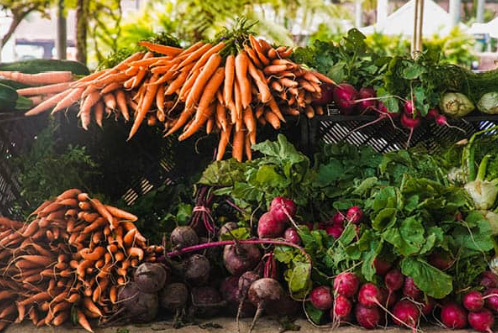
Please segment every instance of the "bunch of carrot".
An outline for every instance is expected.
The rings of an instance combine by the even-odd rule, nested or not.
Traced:
[[[230,141],[232,145],[232,156],[241,162],[244,155],[251,160],[251,145],[256,143],[257,124],[269,124],[278,130],[286,115],[293,116],[305,115],[310,118],[324,113],[322,107],[313,105],[312,100],[321,96],[321,82],[333,83],[330,79],[319,73],[307,70],[289,59],[293,49],[283,46],[275,48],[262,39],[257,39],[249,34],[231,41],[223,40],[216,44],[199,42],[185,49],[146,42],[139,43],[150,51],[135,53],[114,67],[97,72],[72,83],[62,82],[39,87],[18,90],[19,95],[30,96],[44,94],[53,94],[25,114],[34,115],[53,108],[52,113],[62,110],[80,101],[79,115],[83,128],[88,129],[92,116],[100,127],[104,116],[114,115],[127,121],[133,119],[129,139],[134,136],[144,121],[149,125],[162,124],[167,136],[183,128],[178,140],[185,140],[204,127],[207,133],[218,130],[220,137],[216,159],[222,159]]]
[[[47,325],[59,326],[73,317],[85,330],[92,331],[88,319],[94,318],[104,321],[116,311],[118,288],[128,282],[134,268],[144,261],[152,262],[156,261],[156,255],[163,252],[163,247],[147,246],[146,241],[133,223],[137,218],[133,215],[114,207],[105,205],[77,189],[72,189],[63,193],[54,200],[43,203],[32,215],[33,219],[28,224],[0,218],[1,233],[0,246],[0,270],[2,274],[0,281],[2,300],[11,300],[0,304],[0,331],[11,322],[20,322],[28,317],[36,326]]]

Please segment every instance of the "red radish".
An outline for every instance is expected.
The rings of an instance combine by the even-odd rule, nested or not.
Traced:
[[[484,307],[485,301],[481,293],[477,291],[473,291],[466,294],[463,299],[463,306],[468,310],[472,312],[476,312],[480,310]]]
[[[342,234],[344,231],[344,227],[340,225],[334,225],[330,226],[327,226],[325,229],[327,235],[332,236],[335,238],[333,239],[338,239]]]
[[[414,111],[415,111],[414,104],[412,100],[406,100],[403,106],[405,112],[403,112],[409,116],[413,117]]]
[[[421,310],[422,314],[425,316],[431,315],[433,311],[436,304],[435,300],[431,297],[427,297],[427,300],[424,300],[423,304],[424,304]]]
[[[493,288],[485,291],[484,294],[485,303],[487,308],[495,312],[498,312],[498,290],[497,288]]]
[[[285,227],[285,223],[277,220],[271,212],[267,212],[261,216],[258,222],[257,231],[259,238],[276,238],[282,236]]]
[[[396,293],[388,292],[390,291],[383,287],[379,287],[380,294],[381,294],[380,298],[380,302],[383,308],[391,308],[396,303],[398,299],[398,295]]]
[[[310,295],[310,300],[312,305],[316,308],[323,311],[327,310],[331,308],[332,308],[333,304],[334,301],[332,296],[330,287],[324,286],[320,286],[313,289]]]
[[[260,262],[261,258],[261,254],[259,248],[254,244],[237,244],[233,245],[229,245],[225,246],[223,253],[223,261],[224,265],[230,274],[237,276],[243,275],[241,274],[252,269]]]
[[[372,283],[366,283],[361,286],[361,287],[358,293],[358,302],[363,305],[367,307],[373,307],[378,305],[381,304],[382,300],[382,295],[378,287]]]
[[[248,299],[253,305],[257,307],[257,310],[250,328],[250,331],[252,331],[257,321],[266,307],[279,307],[279,302],[284,296],[284,292],[280,284],[277,280],[270,278],[262,278],[252,283],[249,289],[248,294]]]
[[[427,119],[435,119],[438,115],[439,117],[439,111],[435,108],[431,108],[433,109],[429,109],[427,115],[424,117]]]
[[[322,105],[326,105],[332,103],[333,99],[333,95],[334,85],[326,82],[324,82],[320,85],[321,91],[321,93],[319,98],[315,98],[313,101],[314,104]]]
[[[387,288],[390,292],[396,291],[399,290],[403,287],[404,283],[404,277],[402,273],[397,269],[391,269],[384,277],[384,281]]]
[[[448,269],[452,266],[453,262],[452,258],[450,256],[447,252],[432,252],[428,259],[429,263],[433,266],[443,271]]]
[[[410,130],[410,131],[406,146],[409,147],[411,139],[413,135],[415,128],[419,127],[421,123],[421,118],[417,117],[418,118],[413,118],[412,116],[408,115],[404,112],[401,116],[401,122],[400,120],[402,127],[403,127]]]
[[[454,303],[451,303],[444,305],[441,311],[441,320],[446,327],[452,329],[464,329],[467,325],[467,313],[465,309],[459,305]]]
[[[349,208],[346,215],[346,220],[354,224],[359,224],[363,218],[364,215],[362,209],[358,206],[353,206]]]
[[[373,329],[378,326],[381,319],[381,313],[378,307],[374,306],[375,307],[367,307],[361,304],[357,304],[355,308],[355,315],[356,319],[360,326],[366,329]]]
[[[480,285],[485,287],[489,289],[490,288],[498,288],[498,275],[497,275],[490,271],[484,271],[481,276]]]
[[[297,207],[295,203],[290,199],[282,197],[276,197],[272,200],[270,208],[270,212],[276,222],[280,223],[284,223],[289,222],[289,220],[295,216],[297,211]]]
[[[406,326],[416,330],[420,316],[419,308],[409,300],[405,299],[400,301],[394,306],[393,311],[393,319],[394,323],[400,326]]]
[[[387,108],[382,102],[378,102],[378,107],[373,109],[374,111],[378,113],[378,118],[372,121],[362,125],[354,129],[347,134],[343,139],[347,138],[348,137],[352,134],[362,129],[375,124],[376,123],[383,121],[385,119],[389,119],[391,122],[394,128],[397,129],[397,128],[393,120],[394,119],[399,117],[399,113],[397,112],[389,112]]]
[[[335,225],[344,225],[345,220],[345,216],[342,212],[338,211],[340,212],[335,213],[333,217],[332,218],[332,224]]]
[[[416,285],[414,281],[411,277],[406,277],[404,281],[403,291],[403,295],[407,297],[410,297],[416,300],[420,299],[422,293],[418,287]]]
[[[477,312],[472,312],[468,314],[468,321],[472,328],[480,332],[486,332],[493,333],[492,328],[494,325],[494,317],[490,310],[483,309]]]
[[[333,94],[333,99],[337,106],[343,114],[351,114],[354,110],[357,97],[358,93],[356,89],[351,85],[347,83],[342,83],[335,87]]]
[[[356,293],[359,287],[360,282],[358,277],[354,273],[350,272],[343,272],[338,274],[333,283],[333,288],[335,292],[344,296],[348,298],[352,298]]]
[[[334,319],[335,320],[344,321],[348,319],[350,317],[352,309],[352,303],[349,299],[344,296],[339,294],[335,299],[333,306],[333,307],[330,312],[330,317]]]
[[[375,257],[373,264],[375,268],[377,274],[384,276],[392,268],[392,264],[382,259],[377,257],[376,259]]]
[[[358,98],[359,98],[356,102],[358,108],[361,114],[363,114],[372,110],[376,108],[377,107],[376,94],[375,90],[371,87],[363,87],[359,90],[358,94]]]
[[[284,239],[289,242],[300,245],[299,244],[301,243],[301,239],[296,229],[292,228],[287,228],[284,233]]]
[[[464,133],[466,133],[466,131],[464,129],[460,128],[457,126],[453,126],[448,123],[447,117],[441,114],[440,114],[435,117],[435,121],[438,126],[445,126],[449,128],[453,128],[458,130]]]
[[[391,119],[395,119],[399,118],[400,114],[400,112],[392,112],[388,110],[386,105],[382,102],[379,102],[378,105],[378,110],[380,114],[384,114],[388,116]]]

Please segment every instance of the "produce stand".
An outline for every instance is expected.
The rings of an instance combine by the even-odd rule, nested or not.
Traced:
[[[322,43],[295,51],[252,36],[243,20],[214,43],[198,42],[183,48],[154,41],[139,42],[143,48],[94,73],[77,76],[72,70],[35,74],[1,71],[1,75],[29,86],[5,90],[14,109],[27,102],[23,119],[9,117],[0,128],[0,149],[16,157],[33,149],[41,129],[56,121],[56,141],[84,145],[104,170],[95,183],[84,183],[88,188],[67,188],[35,205],[27,201],[20,204],[30,208],[29,217],[13,216],[13,199],[25,191],[11,170],[0,171],[1,213],[17,219],[0,218],[0,294],[11,302],[0,305],[0,331],[13,322],[29,321],[39,327],[76,324],[91,332],[97,326],[102,333],[130,323],[143,323],[146,330],[193,331],[192,324],[215,331],[219,316],[232,316],[229,322],[221,318],[223,329],[262,332],[276,330],[265,318],[278,317],[287,330],[319,331],[334,328],[346,333],[358,331],[348,323],[369,329],[397,327],[438,331],[434,325],[491,332],[498,307],[497,184],[498,180],[497,115],[490,115],[498,105],[486,103],[498,85],[496,73],[475,74],[455,66],[441,65],[430,55],[420,54],[423,3],[418,0],[413,55],[380,59],[366,50],[363,35],[352,29],[340,45]],[[347,69],[339,84],[327,76],[337,74],[337,64]]]

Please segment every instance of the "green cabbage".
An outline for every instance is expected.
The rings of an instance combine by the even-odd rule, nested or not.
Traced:
[[[443,113],[451,117],[459,118],[465,116],[474,110],[475,106],[469,98],[463,94],[459,93],[445,93],[440,101],[440,107]]]
[[[480,98],[480,99],[477,105],[477,107],[481,112],[489,114],[498,114],[498,92],[490,92],[485,94]]]

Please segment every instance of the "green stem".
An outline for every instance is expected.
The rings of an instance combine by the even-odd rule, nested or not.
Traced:
[[[473,134],[468,143],[464,149],[462,156],[462,165],[464,166],[463,170],[468,169],[468,181],[475,181],[477,174],[475,164],[475,150],[473,144],[477,137],[478,136],[489,131],[498,130],[498,125],[497,125],[490,128],[482,130]],[[464,167],[467,166],[467,168]]]
[[[486,155],[482,160],[479,166],[479,167],[476,180],[480,181],[484,181],[487,169],[487,166],[491,155]]]

